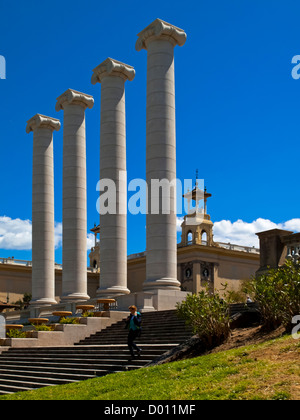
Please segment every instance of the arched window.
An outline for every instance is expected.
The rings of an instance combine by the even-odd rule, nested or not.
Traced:
[[[203,230],[201,234],[201,243],[204,245],[208,244],[207,243],[207,235],[206,231]]]
[[[189,231],[187,235],[187,243],[190,244],[193,242],[193,235],[191,231]]]

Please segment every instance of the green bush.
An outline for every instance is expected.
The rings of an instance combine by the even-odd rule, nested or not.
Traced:
[[[46,325],[34,325],[36,331],[54,331],[54,326]]]
[[[6,332],[6,337],[9,338],[27,338],[27,332],[20,331],[20,330],[13,329]]]
[[[194,334],[197,334],[207,347],[211,348],[212,347],[220,344],[226,340],[230,334],[229,313],[229,306],[217,293],[211,294],[207,291],[202,291],[197,294],[188,294],[186,300],[177,304],[177,312],[180,318],[185,319],[186,323],[192,327]]]
[[[64,317],[60,319],[59,323],[62,324],[79,324],[80,322],[80,318],[76,317],[72,317],[68,318]]]
[[[293,317],[300,314],[300,265],[291,261],[287,261],[285,265],[277,269],[271,269],[265,275],[258,276],[251,281],[248,291],[252,295],[254,300],[260,304],[263,321],[263,325],[266,330],[274,330],[282,324],[289,333],[293,329],[292,319]]]
[[[240,282],[239,288],[236,290],[230,290],[232,289],[227,290],[228,284],[222,284],[223,287],[224,285],[226,291],[225,296],[227,302],[232,304],[237,303],[246,303],[247,297],[247,291],[249,283],[252,280],[248,279],[245,279]]]
[[[94,317],[94,312],[84,312],[83,314],[82,312],[82,317],[86,318],[90,317]]]

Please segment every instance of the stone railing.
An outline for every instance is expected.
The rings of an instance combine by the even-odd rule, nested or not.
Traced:
[[[30,266],[30,267],[32,266],[32,262],[27,260],[13,259],[15,258],[9,257],[7,258],[0,258],[0,264],[8,264],[15,265]]]
[[[0,258],[0,264],[15,265],[27,267],[32,267],[32,261],[17,259],[11,258],[13,257],[10,257],[6,258]],[[97,273],[97,268],[89,267],[87,267],[87,272],[93,273]],[[55,269],[63,270],[62,269],[62,264],[55,263]]]
[[[144,252],[137,253],[129,255],[128,254],[127,260],[131,260],[136,258],[140,258],[146,256],[146,251]]]
[[[258,254],[260,253],[260,249],[253,246],[253,247],[239,245],[228,243],[217,242],[218,245],[223,248],[230,250],[240,251],[245,252]]]
[[[253,247],[245,246],[234,244],[229,243],[215,242],[215,246],[216,246],[229,250],[244,252],[255,254],[259,254],[260,253],[260,249]],[[196,243],[193,241],[188,241],[186,245],[178,244],[178,248],[182,248],[182,247],[194,245]],[[203,242],[200,244],[198,245],[207,246],[207,241],[201,241]]]

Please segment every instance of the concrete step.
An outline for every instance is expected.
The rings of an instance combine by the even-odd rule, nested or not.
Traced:
[[[147,344],[151,339],[151,343],[156,344],[165,344],[166,341],[173,343],[177,343],[192,336],[190,335],[180,335],[170,334],[163,337],[154,334],[154,335],[148,337],[143,334],[135,340],[142,344]],[[92,336],[84,340],[79,341],[83,346],[83,343],[86,344],[91,341],[98,341],[99,345],[104,344],[121,344],[119,343],[126,344],[127,342],[127,335],[122,337],[116,336],[108,337],[96,336]]]
[[[74,382],[78,382],[78,379],[73,379],[70,377],[66,379],[59,378],[55,378],[48,376],[45,372],[42,377],[36,374],[30,375],[27,371],[26,375],[19,374],[19,370],[12,374],[12,370],[8,373],[4,373],[6,374],[1,375],[1,383],[9,382],[13,383],[17,383],[21,381],[25,384],[29,383],[32,384],[33,382],[43,384],[42,386],[55,385],[60,385],[69,383]]]
[[[31,391],[31,390],[35,389],[35,387],[31,387],[27,385],[28,386],[23,386],[19,384],[19,386],[15,381],[14,384],[9,384],[0,382],[0,395],[10,394],[18,392],[27,391]]]
[[[78,368],[62,367],[63,366],[57,367],[53,366],[49,367],[41,365],[25,365],[21,366],[17,364],[11,364],[0,368],[5,369],[8,371],[12,371],[19,370],[30,372],[30,371],[39,372],[45,373],[45,372],[56,374],[63,374],[70,375],[72,379],[74,374],[78,375],[91,376],[102,376],[112,372],[105,369],[96,369],[98,370],[88,368],[84,368],[76,367]],[[114,372],[118,372],[117,368]],[[1,375],[0,377],[0,384],[1,382]]]
[[[78,363],[66,360],[66,361],[28,361],[22,360],[4,361],[0,361],[0,367],[6,367],[10,365],[22,367],[39,367],[50,368],[54,367],[61,368],[81,369],[85,366],[91,370],[98,371],[105,370],[109,371],[120,370],[124,370],[125,366],[127,370],[136,368],[141,367],[147,363],[138,360],[137,358],[128,364],[128,359],[124,359],[124,361],[122,361],[109,363],[109,361],[94,361],[94,360],[83,362]],[[0,379],[1,382],[1,376]]]
[[[32,357],[21,356],[17,357],[9,357],[0,359],[0,367],[6,364],[15,363],[39,363],[43,364],[50,363],[59,363],[60,365],[69,364],[73,364],[79,366],[92,365],[93,363],[99,365],[108,365],[117,366],[121,365],[128,364],[128,357],[117,358],[113,357],[103,358],[89,358],[71,357],[67,358],[39,357],[35,357],[33,362]],[[142,356],[132,362],[133,364],[143,365],[151,362],[153,359]]]
[[[20,348],[16,347],[7,349],[9,353],[40,352],[44,352],[48,353],[55,352],[65,352],[69,353],[75,351],[76,353],[81,352],[85,353],[90,352],[92,353],[102,351],[114,351],[116,352],[127,351],[127,345],[123,344],[119,344],[111,346],[109,345],[85,346],[81,346],[77,345],[64,347],[42,347]],[[157,345],[150,343],[141,345],[143,351],[151,350],[152,351],[167,351],[173,345],[165,342],[164,345]]]
[[[74,351],[66,352],[56,352],[51,351],[47,352],[33,352],[25,351],[21,353],[17,352],[8,352],[10,353],[2,356],[3,357],[18,357],[22,354],[22,357],[49,357],[62,358],[67,356],[70,357],[75,357],[86,358],[91,357],[95,358],[108,357],[112,357],[121,358],[128,355],[128,348],[120,351],[116,351],[112,349],[113,350],[90,352],[92,351],[87,351],[86,353],[82,351],[78,352]],[[163,351],[149,349],[149,350],[142,349],[142,356],[152,358],[160,355]],[[1,355],[0,358],[1,361]]]
[[[111,339],[105,339],[96,337],[94,338],[87,339],[84,341],[80,341],[79,343],[80,345],[103,344],[116,344],[122,340],[117,338]],[[180,344],[192,336],[181,336],[183,337],[169,336],[171,337],[167,337],[172,344],[176,345]],[[152,338],[151,342],[157,344],[164,344],[166,340],[167,339],[161,338]],[[137,345],[141,344],[145,344],[150,340],[142,337],[138,339],[136,341]],[[125,343],[127,342],[127,337],[123,339],[124,344]]]
[[[168,321],[161,320],[160,319],[159,324],[157,320],[155,320],[152,322],[148,322],[144,320],[143,320],[141,324],[143,327],[148,328],[169,328],[174,329],[178,327],[185,328],[185,323],[181,323],[177,321],[173,321],[167,320]],[[106,329],[126,329],[126,323],[124,322],[118,325],[114,325],[110,327],[106,327]]]
[[[51,384],[44,382],[36,382],[36,380],[26,382],[26,385],[21,377],[22,380],[9,379],[5,379],[1,378],[0,389],[1,391],[1,387],[4,385],[6,389],[4,390],[8,391],[7,387],[13,389],[17,388],[19,390],[28,390],[37,389],[42,387],[51,386]],[[16,392],[18,391],[14,391],[12,392]]]
[[[37,354],[31,353],[27,354],[25,353],[21,356],[16,354],[0,357],[0,361],[3,360],[7,360],[11,361],[16,360],[26,360],[30,361],[34,358],[35,361],[44,361],[57,359],[62,361],[66,360],[70,360],[74,361],[76,360],[80,361],[99,360],[122,360],[128,356],[128,351],[121,354],[116,353],[98,354],[94,355],[86,354],[78,354],[74,353],[70,355],[65,354],[56,354],[36,353]],[[140,360],[152,360],[159,354],[146,354],[145,355],[143,351],[140,357]]]
[[[15,367],[10,366],[6,368],[0,368],[0,377],[4,378],[8,375],[12,376],[14,375],[18,375],[18,377],[30,377],[30,376],[42,378],[49,378],[62,380],[66,380],[65,384],[72,380],[75,382],[89,379],[96,377],[95,376],[93,371],[93,374],[88,374],[82,375],[84,374],[70,373],[72,372],[66,373],[62,373],[49,370],[45,371],[46,370],[37,371],[39,370],[29,370],[31,369],[26,370],[22,369],[22,371],[19,366]],[[13,373],[16,371],[18,373]]]

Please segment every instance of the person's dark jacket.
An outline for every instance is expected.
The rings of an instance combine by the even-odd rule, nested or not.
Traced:
[[[142,323],[141,314],[138,312],[137,311],[137,315],[131,315],[126,319],[126,323],[125,327],[126,329],[130,329],[130,321],[133,320],[133,322],[136,328],[133,330],[139,330],[137,331],[141,332],[141,321]]]

